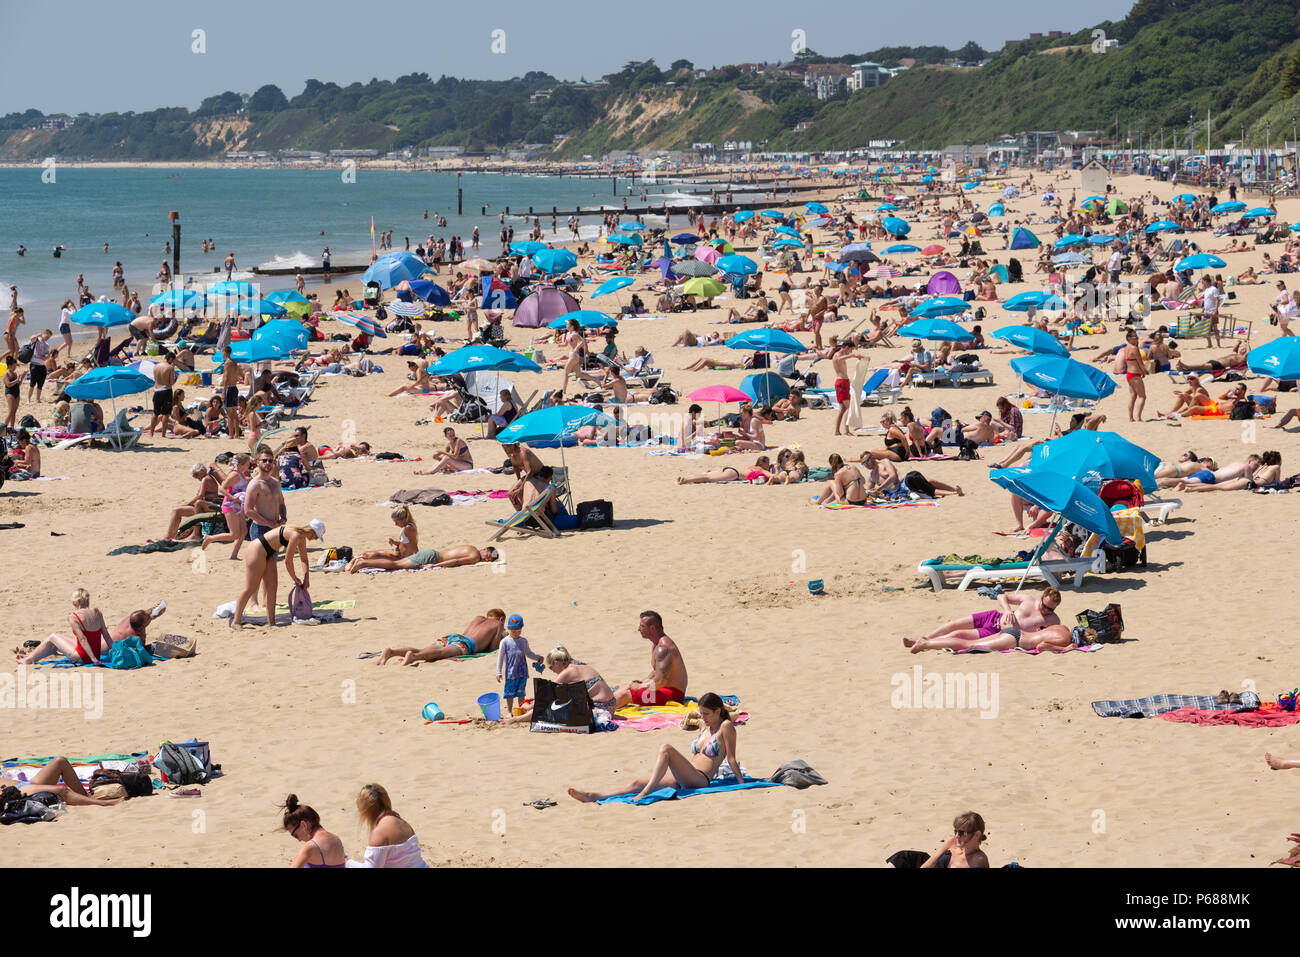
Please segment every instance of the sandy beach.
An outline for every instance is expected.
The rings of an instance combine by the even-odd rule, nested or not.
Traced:
[[[1065,588],[1061,619],[1120,602],[1130,640],[1089,654],[909,655],[900,640],[993,604],[973,591],[934,593],[915,573],[918,561],[950,552],[1005,555],[1035,543],[993,535],[1013,526],[1008,494],[987,479],[996,448],[977,461],[924,462],[922,472],[965,491],[928,508],[824,510],[807,501],[822,486],[676,485],[677,476],[754,461],[757,455],[654,457],[641,448],[566,449],[574,500],[610,499],[616,526],[549,539],[505,537],[503,564],[378,575],[312,574],[312,598],[356,601],[341,623],[230,631],[212,612],[238,595],[244,573],[227,548],[107,557],[112,548],[163,537],[170,509],[195,494],[190,465],[245,446],[240,440],[145,438],[134,452],[45,451],[44,474],[66,480],[6,484],[0,492],[9,555],[9,585],[0,599],[13,644],[65,630],[71,590],[84,586],[110,622],[166,598],[169,610],[154,629],[198,638],[198,656],[132,672],[103,671],[103,717],[91,721],[71,708],[8,713],[3,758],[143,751],[193,736],[208,742],[224,773],[190,801],[163,792],[113,808],[74,808],[55,823],[5,830],[10,860],[51,865],[280,867],[290,862],[298,843],[281,831],[278,806],[290,791],[315,808],[355,858],[366,845],[352,803],[360,784],[383,783],[432,865],[622,865],[652,853],[662,866],[879,866],[893,850],[938,848],[958,811],[984,815],[992,865],[1253,867],[1278,858],[1297,822],[1287,808],[1295,777],[1265,767],[1263,752],[1300,757],[1291,731],[1098,718],[1091,700],[1257,689],[1265,702],[1298,684],[1284,653],[1286,529],[1300,516],[1300,497],[1233,492],[1184,495],[1169,524],[1148,535],[1149,567],[1087,578],[1081,591]],[[738,756],[752,776],[802,758],[828,778],[827,787],[764,789],[639,807],[580,805],[564,794],[568,787],[607,787],[648,774],[661,742],[690,747],[682,730],[584,735],[531,734],[523,727],[425,724],[420,709],[436,701],[450,718],[475,718],[477,696],[497,689],[494,657],[402,667],[357,657],[390,646],[427,644],[494,606],[523,616],[534,651],[564,645],[615,684],[646,676],[650,644],[636,633],[639,612],[657,609],[690,670],[689,694],[737,694],[750,718],[739,730]],[[382,376],[326,378],[296,419],[319,445],[357,437],[379,450],[426,458],[442,443],[424,397],[385,397],[405,381],[406,358],[381,354]],[[396,489],[497,490],[512,484],[506,475],[414,476],[418,464],[341,460],[326,469],[341,485],[287,494],[289,522],[325,521],[328,544],[378,549],[394,531],[383,503]],[[1267,430],[1275,421],[1159,421],[1175,387],[1159,374],[1148,379],[1147,422],[1127,422],[1125,382],[1098,405],[1110,428],[1170,461],[1189,448],[1225,463],[1276,448],[1284,477],[1299,471],[1295,433]],[[702,354],[734,359],[732,350],[671,347],[683,330],[735,332],[722,308],[621,324],[620,348],[648,347],[676,391],[742,381],[744,371],[681,372]],[[905,388],[901,402],[925,422],[938,405],[967,422],[1018,387],[1008,354],[981,352],[996,386]],[[880,434],[834,438],[832,409],[766,427],[769,445],[801,448],[811,466],[880,446]],[[417,510],[422,547],[485,543],[506,502]],[[899,708],[898,688],[953,673],[972,674],[995,694],[989,708]],[[1253,320],[1253,347],[1279,334],[1267,321],[1276,276],[1259,285],[1238,285],[1226,329]],[[1007,201],[1007,215],[1052,242],[1039,193]],[[474,426],[457,426],[481,466],[502,464],[500,447]],[[1186,190],[1139,176],[1111,178],[1120,198]],[[1075,341],[1083,361],[1122,341],[1119,322]],[[1283,250],[1270,246],[1226,255],[1225,277]],[[1034,175],[1038,185],[1084,196],[1077,172]],[[521,394],[560,386],[559,370],[515,377]],[[1248,791],[1251,809],[1205,795],[1222,780]],[[1024,317],[982,302],[984,335]],[[1000,298],[1038,287],[1033,250],[1024,252],[1025,284],[998,287]],[[1179,341],[1184,357],[1197,362],[1228,352],[1191,339]],[[822,334],[843,334],[871,311],[857,306]],[[916,220],[910,240],[937,241],[937,219]],[[872,351],[881,363],[906,355],[906,337]],[[1027,436],[1047,437],[1050,415],[1025,415]],[[359,276],[314,289],[327,304],[338,286],[360,292]],[[1300,200],[1282,199],[1278,222],[1300,220]],[[425,325],[448,339],[465,335],[463,322]],[[526,348],[535,330],[508,328],[511,348]],[[1002,183],[967,194],[986,210]],[[988,237],[985,256],[1007,262],[1000,238]],[[1225,247],[1228,240],[1193,232],[1202,249]],[[560,803],[540,812],[524,804],[547,797]],[[825,595],[809,594],[809,579],[824,579]],[[855,214],[879,204],[849,201]],[[1156,311],[1150,329],[1174,315]]]

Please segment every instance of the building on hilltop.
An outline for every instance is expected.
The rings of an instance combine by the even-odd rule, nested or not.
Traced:
[[[870,61],[865,61],[853,65],[849,74],[846,79],[846,86],[851,91],[873,88],[880,86],[894,75],[897,71],[888,69],[877,63]],[[900,63],[899,71],[907,69],[906,65]]]

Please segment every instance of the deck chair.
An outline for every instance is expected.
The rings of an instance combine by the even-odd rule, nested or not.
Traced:
[[[552,482],[532,505],[517,511],[507,518],[498,522],[487,522],[489,526],[496,527],[496,531],[489,537],[488,542],[498,541],[506,532],[513,530],[523,535],[536,534],[546,538],[560,538],[559,530],[546,512],[546,506],[557,493],[556,485]]]
[[[107,441],[117,452],[134,448],[142,434],[142,429],[132,429],[129,424],[131,418],[125,409],[117,413],[117,417],[103,430],[97,432],[84,434],[76,438],[62,441],[51,448],[59,450],[88,444],[93,441]]]
[[[1154,499],[1148,497],[1139,509],[1147,528],[1163,525],[1168,521],[1169,513],[1182,507],[1182,499]]]
[[[991,370],[982,366],[978,368],[966,371],[950,371],[949,376],[954,385],[958,385],[982,381],[989,385],[994,385],[994,377]]]
[[[876,405],[893,404],[899,399],[902,389],[898,384],[890,385],[885,384],[891,380],[892,368],[885,367],[875,370],[863,385],[862,396],[862,405]]]
[[[1004,581],[1013,579],[1045,581],[1049,586],[1060,588],[1060,581],[1073,575],[1075,587],[1081,587],[1084,574],[1104,568],[1105,554],[1100,547],[1100,536],[1093,535],[1085,543],[1079,558],[1042,561],[1042,556],[1050,550],[1064,522],[1058,521],[1028,560],[994,565],[923,562],[918,565],[918,573],[929,578],[934,591],[942,591],[948,579],[961,575],[957,590],[964,591],[976,580]]]

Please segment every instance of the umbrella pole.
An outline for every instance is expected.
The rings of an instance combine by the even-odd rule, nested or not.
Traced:
[[[1041,566],[1041,554],[1036,553],[1022,574],[1020,580],[1014,593],[1019,593],[1026,581],[1030,570],[1037,564]],[[1065,521],[1063,516],[1058,520],[1057,527],[1053,531],[1049,537],[1054,540]]]

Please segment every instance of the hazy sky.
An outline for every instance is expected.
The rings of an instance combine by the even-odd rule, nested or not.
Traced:
[[[197,107],[202,97],[227,90],[247,93],[272,82],[293,98],[309,77],[344,84],[417,72],[480,79],[508,78],[541,69],[562,79],[595,78],[618,69],[627,61],[654,58],[662,68],[681,56],[700,66],[790,58],[795,30],[804,30],[809,48],[827,55],[858,53],[888,45],[961,45],[971,38],[992,51],[1031,32],[1071,31],[1126,15],[1134,0],[1092,0],[1087,5],[1018,0],[923,0],[854,0],[801,4],[770,0],[710,4],[615,2],[605,0],[498,0],[494,3],[435,0],[317,0],[310,2],[135,0],[111,5],[100,0],[67,0],[46,4],[0,0],[0,36],[3,40],[4,80],[0,87],[0,114],[34,107],[48,113],[141,111],[163,106]],[[505,53],[492,53],[493,30],[504,30]],[[195,52],[194,30],[202,30],[206,52]]]

